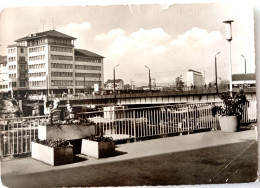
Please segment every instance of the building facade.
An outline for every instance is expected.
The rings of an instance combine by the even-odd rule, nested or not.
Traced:
[[[114,90],[114,86],[116,90],[124,90],[124,81],[121,79],[115,79],[115,86],[114,84],[114,80],[110,80],[109,78],[105,84],[105,89],[108,90]]]
[[[1,94],[6,93],[8,92],[9,78],[8,72],[7,61],[7,56],[0,56],[0,92]]]
[[[198,87],[202,87],[204,84],[204,77],[202,73],[197,71],[195,71],[191,69],[189,69],[187,73],[187,86],[189,87],[193,86]]]
[[[102,86],[104,82],[103,79],[103,57],[99,55],[86,50],[76,49],[74,47],[74,42],[76,38],[67,35],[54,30],[42,32],[28,35],[15,41],[18,44],[7,46],[7,62],[9,78],[9,92],[14,92],[15,95],[23,95],[26,93],[49,94],[66,93],[70,94],[82,91],[88,89],[92,89],[93,91],[94,84],[98,84]]]
[[[256,74],[254,73],[248,73],[244,74],[245,73],[241,74],[233,74],[232,77],[232,83],[234,87],[238,87],[243,85],[247,85],[249,87],[256,87]]]

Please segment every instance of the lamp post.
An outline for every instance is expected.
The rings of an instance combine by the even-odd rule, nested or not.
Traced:
[[[215,77],[216,89],[216,93],[218,93],[218,89],[217,78],[217,55],[221,53],[219,51],[215,56]]]
[[[226,20],[228,21],[224,21],[222,22],[226,24],[226,40],[228,41],[229,47],[228,46],[229,54],[228,52],[229,56],[229,68],[230,84],[230,94],[232,97],[232,68],[231,53],[231,49],[232,33],[232,22],[235,22],[232,20]]]
[[[118,63],[113,69],[113,73],[114,81],[113,79],[114,83],[114,88],[113,86],[114,92],[114,98],[116,104],[116,91],[115,78],[115,68],[120,65]]]
[[[240,55],[244,58],[245,68],[245,75],[247,71],[246,70],[246,59],[243,55],[243,54]]]
[[[245,75],[247,71],[246,70],[246,59],[243,55],[243,54],[240,55],[244,58],[245,68]],[[244,88],[245,86],[245,78],[246,74],[244,77]]]
[[[147,68],[149,72],[149,89],[151,92],[151,81],[150,68],[145,65],[146,69]]]

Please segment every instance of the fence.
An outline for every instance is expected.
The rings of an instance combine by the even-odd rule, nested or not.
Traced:
[[[136,140],[141,138],[162,135],[187,132],[188,133],[195,131],[216,129],[218,125],[218,116],[213,117],[211,110],[213,104],[219,105],[223,105],[223,103],[202,103],[198,104],[169,105],[141,108],[122,108],[120,109],[112,107],[103,111],[93,112],[87,112],[78,114],[80,118],[87,118],[95,123],[97,127],[104,136],[112,137],[115,139],[127,139],[132,138]],[[47,123],[47,116],[39,116],[37,117],[33,117],[10,119],[5,119],[1,121],[1,156],[5,156],[18,154],[29,153],[31,148],[31,141],[38,137],[38,125]],[[256,100],[252,99],[244,108],[241,122],[245,123],[256,122],[257,118],[256,104]]]

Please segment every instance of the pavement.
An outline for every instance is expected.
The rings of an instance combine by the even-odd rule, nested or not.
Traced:
[[[161,138],[124,144],[117,145],[115,155],[108,158],[97,159],[80,155],[75,156],[75,163],[64,165],[54,167],[29,157],[16,159],[4,159],[1,163],[1,176],[2,184],[8,187],[70,187],[117,186],[141,186],[146,185],[150,186],[161,185],[189,185],[212,184],[241,183],[250,183],[253,187],[258,178],[257,172],[258,166],[257,150],[258,146],[256,130],[247,130],[233,133],[224,133],[220,131],[203,132],[194,134]]]

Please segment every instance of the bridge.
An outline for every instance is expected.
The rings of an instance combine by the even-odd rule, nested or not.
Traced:
[[[178,91],[162,91],[150,92],[148,91],[140,93],[127,93],[125,94],[121,93],[105,95],[71,95],[64,96],[60,95],[52,95],[47,98],[46,96],[31,96],[23,101],[23,109],[30,108],[37,102],[39,104],[41,111],[42,115],[46,109],[46,101],[51,102],[58,98],[60,101],[60,107],[66,107],[67,101],[70,101],[74,108],[92,105],[99,106],[124,105],[127,106],[149,106],[153,105],[174,104],[194,103],[217,102],[221,102],[219,95],[228,89],[219,89],[219,92],[217,94],[215,89],[202,89],[198,90]],[[256,99],[256,88],[247,88],[244,90],[248,99]],[[234,93],[238,91],[238,88],[233,88]]]

